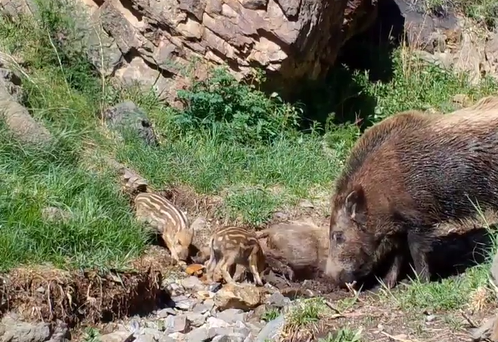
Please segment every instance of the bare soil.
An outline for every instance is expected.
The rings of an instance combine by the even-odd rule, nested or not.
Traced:
[[[8,273],[1,276],[3,285],[0,289],[1,304],[0,313],[14,310],[27,320],[54,322],[58,320],[64,321],[71,326],[82,324],[92,324],[103,321],[110,321],[131,315],[149,312],[155,308],[164,294],[161,289],[162,274],[172,267],[169,262],[163,263],[169,258],[165,251],[153,247],[142,257],[132,262],[128,271],[111,271],[103,273],[97,270],[71,271],[62,270],[46,265],[34,267],[21,267],[12,270]]]

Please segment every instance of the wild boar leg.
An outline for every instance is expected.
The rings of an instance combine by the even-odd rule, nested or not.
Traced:
[[[383,280],[386,285],[389,289],[393,288],[396,284],[403,264],[404,258],[403,254],[400,252],[395,254],[394,259],[388,271]]]
[[[430,249],[430,242],[428,238],[418,232],[409,232],[407,238],[411,257],[413,258],[414,267],[420,281],[424,282],[428,282],[430,278],[428,259],[428,253]]]

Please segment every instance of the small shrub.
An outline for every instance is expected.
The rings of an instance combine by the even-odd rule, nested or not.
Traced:
[[[225,68],[215,68],[211,76],[204,81],[194,83],[190,89],[177,91],[179,98],[186,102],[187,106],[184,112],[178,114],[176,122],[183,130],[191,130],[206,129],[225,140],[244,144],[248,143],[267,142],[297,128],[298,124],[298,111],[292,106],[283,102],[276,96],[268,97],[263,92],[252,87],[238,82]]]

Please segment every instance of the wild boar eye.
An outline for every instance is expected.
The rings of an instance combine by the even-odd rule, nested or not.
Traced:
[[[340,244],[344,242],[344,240],[343,233],[341,232],[334,232],[333,234],[333,238],[336,243]]]

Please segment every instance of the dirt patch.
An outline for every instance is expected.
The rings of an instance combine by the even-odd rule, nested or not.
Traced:
[[[203,216],[211,220],[219,220],[220,218],[218,212],[222,205],[223,201],[221,197],[216,196],[202,195],[197,193],[191,188],[184,185],[171,187],[155,191],[153,191],[163,196],[180,208],[188,213],[189,218],[193,218],[194,219],[199,216]]]
[[[325,318],[313,327],[314,336],[316,339],[325,337],[330,333],[344,329],[355,331],[361,330],[362,340],[369,341],[391,342],[396,341],[416,342],[423,341],[445,342],[470,341],[471,325],[468,320],[478,323],[487,315],[494,310],[490,305],[477,312],[462,311],[458,310],[440,312],[435,315],[421,310],[403,310],[395,306],[384,303],[379,303],[377,298],[365,296],[352,309]]]
[[[93,324],[110,321],[137,314],[142,314],[152,311],[157,307],[167,294],[161,290],[162,274],[168,271],[167,256],[162,254],[158,249],[153,248],[142,257],[130,263],[130,270],[101,273],[95,270],[77,271],[67,271],[53,268],[49,266],[23,267],[17,268],[1,276],[3,286],[0,289],[1,306],[0,313],[13,310],[29,321],[40,321],[53,322],[60,320],[72,327],[82,324]]]

